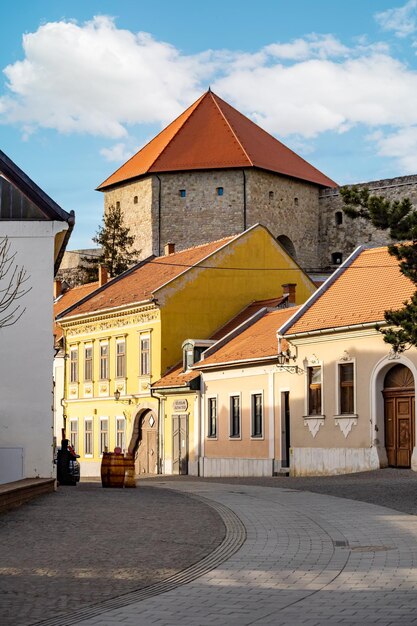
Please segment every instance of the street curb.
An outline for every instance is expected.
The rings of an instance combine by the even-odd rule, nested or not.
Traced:
[[[232,556],[242,546],[246,539],[246,529],[239,517],[230,509],[224,505],[201,496],[189,493],[183,495],[200,500],[215,510],[220,516],[225,526],[226,534],[221,544],[212,552],[196,563],[164,580],[149,586],[102,602],[79,610],[66,615],[60,615],[46,620],[35,622],[32,626],[70,626],[100,615],[109,611],[127,606],[167,592],[193,581],[214,569]]]

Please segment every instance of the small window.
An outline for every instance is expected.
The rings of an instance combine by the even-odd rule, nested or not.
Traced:
[[[236,437],[240,437],[240,396],[236,395],[230,397],[230,437],[232,438]]]
[[[343,259],[343,254],[340,252],[335,252],[334,254],[333,252],[331,256],[332,260],[332,264],[335,265],[339,265],[342,263]]]
[[[125,341],[121,340],[116,342],[116,377],[121,378],[125,378],[126,366],[126,360]]]
[[[272,201],[274,198],[274,193],[273,191],[269,191],[269,201]]]
[[[84,445],[84,453],[86,457],[88,455],[93,456],[93,419],[86,419],[85,422]]]
[[[308,415],[322,415],[321,397],[322,377],[322,371],[321,366],[311,366],[307,368],[308,380]]]
[[[341,211],[337,211],[335,214],[335,224],[338,226],[343,224],[343,212]]]
[[[70,422],[70,443],[73,449],[76,451],[78,450],[78,419],[71,419]]]
[[[222,187],[218,187],[216,188],[217,194],[218,196],[222,196],[224,192],[224,188]]]
[[[108,419],[103,417],[100,421],[100,454],[101,456],[104,452],[108,451],[109,444],[108,437]]]
[[[134,204],[137,204],[138,202],[138,196],[134,196]]]
[[[257,393],[251,395],[251,421],[252,425],[251,430],[251,434],[254,438],[263,436],[263,410],[262,393]]]
[[[186,190],[184,189],[180,189],[179,192],[180,197],[184,198],[185,196],[186,198]]]
[[[100,344],[100,380],[107,380],[109,377],[109,347],[107,343],[103,344]]]
[[[298,197],[294,197],[294,205],[297,206],[299,205],[299,201]]]
[[[122,452],[125,448],[125,419],[123,418],[116,418],[116,446],[122,449]]]
[[[346,363],[344,364],[339,364],[339,390],[340,406],[339,408],[340,414],[348,414],[352,415],[354,412],[354,367],[353,363]]]
[[[208,436],[213,438],[217,436],[217,398],[208,398]]]
[[[150,337],[148,336],[146,337],[141,337],[140,342],[140,373],[142,376],[146,375],[150,375],[150,369],[151,371],[150,362]]]
[[[75,348],[71,348],[70,351],[70,383],[74,383],[78,382],[78,349],[77,347]]]
[[[93,350],[92,346],[85,346],[84,351],[84,382],[91,382],[93,373]]]
[[[119,210],[120,208],[120,203],[118,200],[116,203],[116,209]]]

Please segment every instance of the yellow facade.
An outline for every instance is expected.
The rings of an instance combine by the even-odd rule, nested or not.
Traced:
[[[66,349],[65,398],[66,430],[68,438],[72,438],[80,455],[82,475],[89,476],[99,475],[101,453],[105,440],[110,450],[121,441],[120,426],[124,419],[125,431],[122,448],[129,449],[147,449],[147,459],[138,459],[137,472],[173,471],[173,415],[186,415],[189,457],[194,459],[197,436],[194,426],[195,391],[187,394],[187,409],[174,411],[172,400],[154,397],[149,387],[182,358],[181,345],[186,338],[206,339],[251,302],[276,297],[282,294],[282,284],[296,283],[297,304],[303,302],[314,292],[314,285],[265,228],[258,225],[250,229],[166,284],[153,290],[153,301],[142,305],[120,307],[72,317],[70,312],[60,322],[64,332]],[[149,375],[141,375],[141,361],[149,359]],[[149,352],[140,353],[149,338]],[[103,365],[104,354],[107,346],[107,366]],[[121,393],[117,402],[114,395],[116,391]]]

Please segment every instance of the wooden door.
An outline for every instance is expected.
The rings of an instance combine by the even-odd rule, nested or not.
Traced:
[[[136,457],[135,466],[135,471],[137,475],[148,474],[157,474],[157,423],[153,414],[150,410],[142,416],[139,427],[138,442],[135,452]]]
[[[403,365],[397,365],[389,371],[385,379],[385,387],[383,392],[385,408],[385,442],[389,466],[407,468],[411,466],[411,458],[415,442],[415,400],[414,389],[410,386],[414,383],[411,371]]]
[[[173,469],[172,467],[173,474],[179,474],[184,475],[188,474],[188,419],[187,415],[175,415],[173,418],[173,423],[172,427],[173,431]]]

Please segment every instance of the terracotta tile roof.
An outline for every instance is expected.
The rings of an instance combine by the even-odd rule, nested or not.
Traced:
[[[110,281],[96,292],[86,301],[68,312],[65,317],[90,313],[102,310],[141,302],[151,299],[153,292],[217,250],[237,236],[230,236],[223,239],[194,247],[162,257],[151,257],[135,266],[120,276]]]
[[[300,318],[290,326],[285,325],[284,332],[289,335],[293,334],[366,323],[378,322],[384,320],[384,310],[400,308],[405,300],[411,297],[414,291],[413,284],[404,276],[400,272],[397,260],[388,253],[387,247],[364,250],[357,255],[350,265],[342,266],[330,281],[329,285],[312,296],[312,301],[305,304],[300,311]]]
[[[56,316],[68,308],[72,306],[98,288],[99,284],[98,281],[70,288],[66,291],[58,298],[54,302],[53,311],[54,309],[54,330],[55,344],[59,341],[62,336],[62,329],[55,321]]]
[[[284,323],[300,308],[298,307],[292,307],[284,309],[278,310],[267,313],[228,342],[206,358],[201,361],[201,370],[208,366],[214,366],[220,364],[237,362],[272,357],[276,357],[278,348],[277,335],[277,330]],[[287,348],[287,345],[284,339],[282,346],[283,351]]]
[[[98,189],[103,190],[109,187],[149,173],[154,173],[190,170],[256,167],[311,182],[324,187],[335,187],[337,184],[230,105],[209,90],[204,94],[182,114],[101,184]]]
[[[263,308],[275,308],[286,299],[282,296],[277,298],[259,301],[255,301],[248,306],[212,335],[210,339],[216,341],[224,337],[246,321]],[[181,361],[171,369],[158,381],[151,386],[155,388],[175,386],[176,387],[184,386],[189,382],[199,376],[200,372],[196,370],[189,372],[183,372],[183,365]]]

